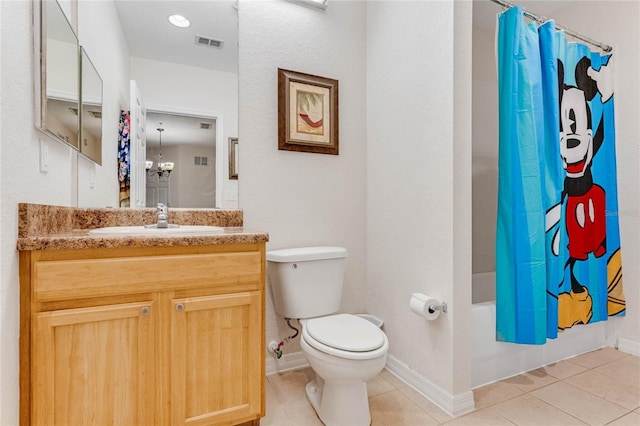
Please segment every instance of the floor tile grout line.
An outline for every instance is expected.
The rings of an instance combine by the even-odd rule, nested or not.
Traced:
[[[508,422],[517,426],[518,426],[517,423],[516,423],[510,419],[509,419],[497,411],[491,408],[487,408],[493,413],[494,413],[501,418]]]
[[[624,353],[620,353],[625,355],[620,356],[597,365],[590,366],[586,366],[578,363],[573,362],[573,363],[582,367],[588,370],[593,370],[595,369],[609,364],[620,360],[634,355]],[[594,353],[595,351],[593,352],[588,352],[587,354],[590,354]],[[577,358],[575,357],[573,358],[569,358],[568,361],[572,359]],[[581,356],[587,355],[585,354],[581,354],[583,355],[578,355]]]
[[[588,422],[584,420],[579,418],[563,409],[562,408],[547,402],[537,397],[536,395],[530,394],[530,396],[535,398],[539,401],[556,409],[577,420],[578,421],[583,423],[587,425],[589,425],[589,423]]]
[[[636,410],[632,410],[612,420],[605,424],[605,426],[613,423],[617,421],[626,416],[627,416],[635,411]]]
[[[585,392],[597,398],[607,402],[627,411],[623,416],[635,411],[638,408],[630,409],[615,402],[593,393],[588,390],[579,387],[563,379],[559,379],[554,377],[555,381],[536,388],[535,389],[525,390],[514,384],[509,384],[523,393],[511,396],[501,400],[492,403],[479,409],[490,409],[497,413],[493,408],[497,405],[509,401],[527,394],[546,404],[551,406],[577,419],[575,416],[567,412],[560,407],[542,400],[532,393],[563,381],[567,385]],[[594,369],[588,369],[578,374],[586,373]],[[574,376],[568,376],[567,379]]]
[[[621,408],[630,412],[634,411],[636,408],[630,410],[629,408],[623,406],[600,395],[591,392],[591,391],[582,388],[569,382],[564,382],[568,385],[586,392],[595,397]],[[585,372],[583,373],[592,372],[601,375],[608,378],[609,377],[601,373],[597,372],[592,369]]]
[[[374,395],[369,396],[368,394],[367,399],[370,400],[373,398],[383,395],[388,394],[395,391],[399,391],[400,392],[398,389],[391,389],[393,390],[389,390],[378,393]]]
[[[538,388],[527,391],[525,393],[550,406],[554,408],[559,410],[583,423],[589,424],[585,421],[566,411],[562,408],[551,403],[549,403],[537,397],[533,392],[546,387],[550,386],[559,382],[565,382],[565,384],[577,389],[581,390],[595,397],[621,408],[622,409],[628,411],[622,415],[617,418],[623,417],[634,411],[620,405],[616,403],[575,385],[562,379],[552,383],[547,384]],[[592,371],[598,367],[594,367],[585,371],[580,374],[585,373]],[[607,423],[608,424],[616,420],[617,419],[613,419]]]
[[[435,423],[439,425],[441,423],[436,419],[428,412],[406,395],[400,390],[398,389],[393,390],[397,392],[412,405],[422,412],[435,422]]]
[[[498,382],[494,382],[491,384],[503,383],[516,389],[522,393],[518,394],[512,395],[505,399],[495,402],[481,408],[482,409],[486,408],[490,408],[503,402],[509,401],[526,394],[530,392],[531,391],[525,391],[514,385],[503,381],[496,381]],[[474,404],[475,402],[475,393],[474,395]],[[477,388],[480,389],[482,388]]]

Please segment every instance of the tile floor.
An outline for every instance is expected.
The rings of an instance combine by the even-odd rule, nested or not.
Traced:
[[[563,361],[508,379],[479,388],[474,391],[476,411],[454,419],[385,369],[375,379],[368,383],[369,400],[373,426],[482,425],[539,425],[543,426],[590,425],[640,426],[640,357],[629,355],[610,348],[604,348]],[[310,367],[300,370],[288,371],[267,376],[266,395],[268,412],[261,422],[261,426],[323,426],[305,397],[304,386],[314,376]]]

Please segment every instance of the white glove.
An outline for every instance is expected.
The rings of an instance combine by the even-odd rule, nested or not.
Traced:
[[[611,56],[607,64],[600,67],[600,71],[597,71],[591,67],[587,70],[587,75],[593,79],[597,83],[598,90],[601,95],[601,102],[604,103],[610,99],[613,95],[613,66],[614,56]]]

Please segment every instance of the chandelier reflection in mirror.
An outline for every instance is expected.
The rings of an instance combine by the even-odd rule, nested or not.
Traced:
[[[153,165],[153,161],[147,160],[146,163],[146,170],[148,176],[152,176],[156,174],[160,177],[169,177],[174,167],[174,163],[164,161],[162,155],[162,133],[165,129],[161,127],[157,128],[159,135],[159,152],[157,156],[157,166],[154,170]],[[162,123],[159,123],[159,126],[162,126]]]

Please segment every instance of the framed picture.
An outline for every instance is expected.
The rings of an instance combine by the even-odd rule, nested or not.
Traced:
[[[339,155],[338,127],[339,120],[338,107],[338,80],[331,79],[278,68],[278,149],[283,150]]]
[[[229,140],[229,179],[233,179],[238,180],[238,138],[230,137]]]

